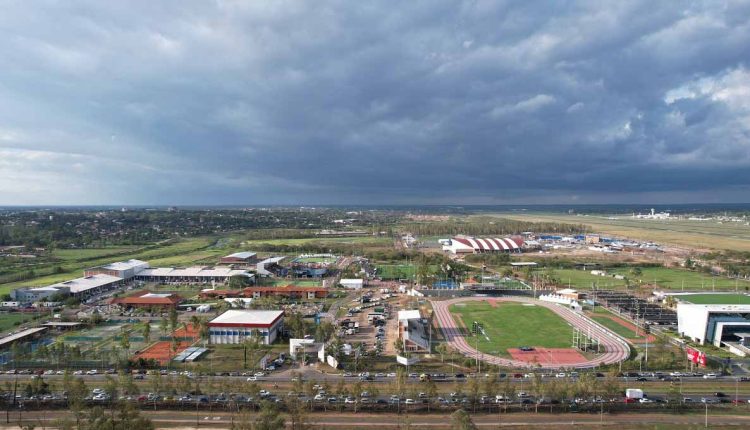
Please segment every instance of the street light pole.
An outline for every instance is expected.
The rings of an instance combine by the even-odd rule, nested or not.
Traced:
[[[705,428],[708,428],[708,402],[706,402],[705,405]]]

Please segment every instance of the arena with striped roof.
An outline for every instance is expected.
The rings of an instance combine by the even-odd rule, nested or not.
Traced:
[[[443,245],[443,250],[448,251],[454,254],[498,252],[521,252],[524,241],[522,237],[491,238],[485,237],[481,238],[465,236],[459,236],[444,240],[440,240]]]

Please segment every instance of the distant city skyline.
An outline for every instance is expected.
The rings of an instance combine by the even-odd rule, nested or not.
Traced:
[[[422,1],[402,3],[319,2],[145,1],[122,2],[70,1],[45,3],[13,2],[3,5],[0,86],[0,206],[43,205],[188,205],[577,204],[604,203],[655,204],[749,202],[750,190],[750,2],[548,2]]]

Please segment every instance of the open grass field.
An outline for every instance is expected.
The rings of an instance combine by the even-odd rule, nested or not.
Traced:
[[[63,254],[69,260],[50,263],[50,266],[58,265],[62,268],[61,272],[37,277],[25,280],[0,284],[0,294],[9,293],[12,289],[24,286],[34,287],[39,286],[45,286],[83,276],[83,270],[90,267],[133,258],[147,261],[154,266],[162,265],[173,266],[194,264],[201,259],[206,259],[214,256],[218,257],[234,250],[211,246],[217,242],[217,237],[197,237],[151,246],[147,249],[139,248],[133,248],[133,252],[120,253],[115,256],[106,257],[113,254],[113,248],[104,248],[100,251],[91,249],[83,250],[62,250]],[[91,255],[91,259],[81,259],[81,256]]]
[[[710,291],[714,288],[718,290],[729,290],[750,288],[750,283],[746,280],[740,280],[719,276],[712,276],[704,273],[675,268],[657,267],[647,267],[641,269],[642,273],[637,276],[630,274],[628,269],[615,269],[608,272],[621,274],[629,277],[634,284],[639,282],[658,285],[662,288],[674,290],[680,290],[684,288],[686,290],[705,290]]]
[[[17,327],[15,323],[20,323],[31,320],[31,315],[27,315],[16,313],[2,313],[0,316],[0,333],[3,333],[11,331],[16,327]]]
[[[682,269],[662,267],[643,267],[640,275],[633,275],[629,268],[615,269],[606,269],[609,274],[621,274],[628,278],[633,286],[641,284],[654,284],[664,289],[693,291],[698,290],[710,291],[714,290],[743,290],[750,287],[750,281],[733,279],[719,276],[712,276],[702,273]],[[626,281],[616,279],[610,276],[601,276],[593,275],[588,271],[572,269],[552,269],[554,276],[559,279],[562,285],[580,289],[590,289],[594,284],[599,288],[609,289],[626,286]],[[541,268],[540,273],[545,270]]]
[[[263,286],[282,286],[291,285],[309,287],[313,286],[318,287],[322,286],[322,280],[308,279],[283,279],[263,278],[259,278],[258,281],[258,285]]]
[[[632,330],[605,316],[593,315],[591,318],[602,325],[619,335],[627,339],[637,339],[642,337],[640,336],[636,336],[636,333]]]
[[[714,221],[662,220],[638,220],[625,215],[611,217],[605,216],[583,216],[560,214],[530,213],[525,214],[513,213],[503,213],[496,216],[517,220],[547,222],[555,222],[586,225],[594,232],[615,236],[666,243],[688,247],[697,247],[715,249],[726,249],[742,251],[750,251],[750,227],[736,223],[728,223],[720,224]]]
[[[392,245],[393,239],[389,237],[379,236],[363,236],[359,237],[333,237],[329,238],[323,237],[288,239],[258,239],[246,240],[242,242],[242,246],[246,249],[253,249],[254,245],[266,244],[273,245],[284,245],[292,247],[296,245],[302,245],[310,243],[327,244],[325,243],[338,244],[352,244],[375,245]]]
[[[555,348],[567,348],[571,346],[573,330],[569,324],[560,317],[548,309],[537,306],[527,306],[523,304],[510,302],[498,303],[496,307],[486,302],[468,302],[451,305],[450,309],[460,327],[462,323],[469,330],[474,320],[484,325],[484,330],[490,341],[481,335],[467,339],[468,343],[483,352],[505,357],[510,357],[506,349],[524,346]]]
[[[554,276],[559,279],[562,285],[577,289],[590,289],[595,284],[597,288],[611,289],[625,286],[625,281],[616,279],[612,277],[605,277],[593,275],[588,271],[572,269],[553,269]]]
[[[119,255],[138,248],[137,246],[119,246],[117,247],[94,248],[88,249],[56,249],[52,251],[52,256],[63,261],[72,261],[85,260],[103,257]]]
[[[376,265],[377,275],[382,278],[386,280],[399,279],[412,279],[415,275],[415,266],[410,264],[395,264],[391,265]]]
[[[385,280],[411,279],[415,278],[416,266],[412,264],[380,264],[376,266],[377,272],[377,276]],[[440,270],[438,265],[430,265],[428,269],[430,273],[436,273]]]
[[[682,295],[676,296],[679,300],[695,304],[750,304],[750,296],[742,294],[691,294],[687,295]]]

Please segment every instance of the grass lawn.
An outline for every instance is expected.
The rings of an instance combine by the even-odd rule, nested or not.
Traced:
[[[116,247],[95,248],[85,249],[56,249],[51,252],[54,257],[64,261],[72,261],[83,260],[116,255],[138,248],[137,246],[120,246]]]
[[[619,335],[627,339],[638,339],[643,336],[636,336],[636,333],[632,330],[626,327],[607,317],[594,315],[592,318],[599,323]]]
[[[17,326],[13,323],[20,322],[29,321],[32,319],[32,315],[27,315],[15,313],[5,313],[0,315],[0,332],[6,332],[11,331]]]
[[[376,265],[377,275],[383,279],[412,279],[415,274],[415,266],[410,264],[396,264],[392,265]]]
[[[718,290],[732,290],[737,288],[742,290],[746,287],[750,287],[750,281],[730,279],[725,277],[713,276],[698,272],[675,268],[657,267],[646,267],[641,269],[641,275],[632,275],[630,268],[604,269],[610,274],[620,274],[630,279],[631,285],[636,286],[640,284],[655,284],[664,289],[677,290],[700,290],[711,291],[714,287]],[[618,280],[613,277],[592,275],[589,270],[563,269],[553,269],[552,273],[560,281],[563,286],[580,289],[590,289],[594,283],[599,288],[617,288],[626,286],[625,280]],[[548,269],[539,269],[539,274],[544,272]]]
[[[520,303],[507,302],[499,303],[496,308],[486,302],[468,302],[451,305],[450,310],[454,315],[455,319],[457,314],[470,331],[473,320],[484,324],[485,331],[490,340],[488,341],[481,334],[477,338],[471,337],[466,340],[472,347],[476,345],[479,350],[483,352],[501,356],[510,357],[506,349],[524,346],[555,348],[570,348],[572,340],[572,327],[564,320],[549,309],[538,306],[526,306]]]
[[[682,301],[684,301],[696,304],[750,304],[750,296],[742,294],[691,294],[689,295],[680,295],[675,297]]]
[[[625,285],[625,281],[616,279],[612,277],[606,277],[593,275],[588,271],[572,269],[552,269],[554,276],[559,279],[563,286],[579,289],[591,289],[593,283],[599,288],[613,288],[622,287]],[[540,273],[544,271],[540,269]]]
[[[376,266],[377,272],[377,276],[385,280],[412,279],[415,277],[416,266],[412,264],[380,264]],[[428,269],[430,273],[438,273],[439,269],[439,265],[429,265]]]
[[[360,237],[342,237],[332,238],[320,237],[310,238],[288,239],[259,239],[245,240],[240,244],[245,248],[252,249],[254,245],[264,244],[275,245],[284,245],[289,246],[302,245],[310,243],[323,244],[327,243],[340,244],[358,244],[381,245],[392,245],[393,239],[389,237],[379,236],[362,236]]]
[[[743,280],[738,280],[717,276],[711,276],[707,274],[682,269],[661,267],[649,267],[641,269],[641,275],[635,276],[631,274],[628,269],[618,269],[607,272],[622,274],[629,277],[634,285],[639,282],[652,284],[654,283],[665,289],[680,290],[684,287],[685,290],[702,290],[711,291],[714,287],[718,289],[729,289],[750,287],[750,282]]]

